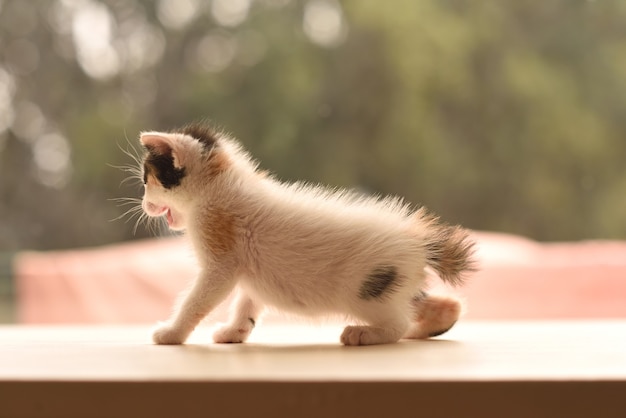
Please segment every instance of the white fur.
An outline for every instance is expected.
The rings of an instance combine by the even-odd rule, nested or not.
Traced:
[[[344,191],[334,191],[302,184],[285,184],[258,172],[256,166],[238,144],[222,135],[214,149],[208,154],[200,142],[184,134],[151,132],[142,135],[142,143],[153,141],[173,147],[175,166],[185,168],[186,174],[179,186],[166,190],[153,178],[148,178],[143,203],[144,211],[151,216],[171,215],[170,227],[187,231],[203,270],[171,319],[155,330],[153,337],[157,344],[182,344],[201,319],[238,286],[239,292],[230,323],[215,333],[215,342],[244,342],[266,304],[285,311],[308,316],[340,315],[355,323],[347,327],[340,339],[346,346],[395,342],[403,336],[421,338],[434,331],[426,324],[422,333],[417,330],[415,296],[424,293],[427,260],[424,243],[428,227],[399,199],[363,197]],[[396,286],[377,298],[366,299],[359,295],[364,282],[379,266],[394,266],[398,272]],[[209,159],[221,152],[227,156],[228,168],[216,176],[207,174]],[[442,331],[452,326],[458,317],[458,310],[440,324]],[[423,310],[436,305],[436,300],[422,304],[420,322],[429,316]],[[214,251],[213,241],[231,243],[225,251]],[[454,305],[457,301],[447,298],[446,303]]]

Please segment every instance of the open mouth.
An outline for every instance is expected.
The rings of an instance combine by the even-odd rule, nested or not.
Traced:
[[[174,222],[174,217],[173,217],[171,209],[167,207],[163,207],[163,208],[159,210],[155,216],[160,217],[165,216],[168,224],[168,226],[172,226]]]
[[[170,226],[171,227],[173,225],[174,221],[172,214],[171,209],[167,208],[166,215],[168,226]]]
[[[158,217],[165,216],[169,227],[172,227],[174,223],[174,218],[171,209],[167,207],[163,207],[163,208],[159,210],[157,215]]]

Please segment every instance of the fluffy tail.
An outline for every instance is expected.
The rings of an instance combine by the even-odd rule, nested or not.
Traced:
[[[428,213],[425,208],[420,208],[414,215],[425,232],[425,244],[427,263],[431,268],[435,270],[443,281],[456,286],[464,283],[464,274],[477,270],[474,255],[474,243],[469,237],[468,231],[459,226],[451,226],[441,222],[439,218]]]

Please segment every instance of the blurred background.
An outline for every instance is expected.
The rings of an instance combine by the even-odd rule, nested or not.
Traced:
[[[16,251],[63,249],[101,245],[151,236],[151,232],[126,218],[112,222],[127,210],[109,199],[140,196],[140,186],[122,182],[129,174],[115,167],[133,163],[121,150],[135,146],[139,131],[169,129],[199,118],[209,118],[237,137],[266,168],[285,181],[298,179],[384,194],[397,194],[439,213],[444,220],[474,229],[514,233],[542,241],[626,239],[626,2],[615,0],[484,1],[440,0],[157,0],[0,0],[0,255],[5,276],[9,276],[10,258]],[[0,282],[6,295],[13,285],[7,280]]]

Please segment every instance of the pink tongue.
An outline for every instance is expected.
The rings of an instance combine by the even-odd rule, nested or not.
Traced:
[[[166,214],[167,218],[168,225],[171,226],[173,223],[173,217],[170,209],[168,209]]]

